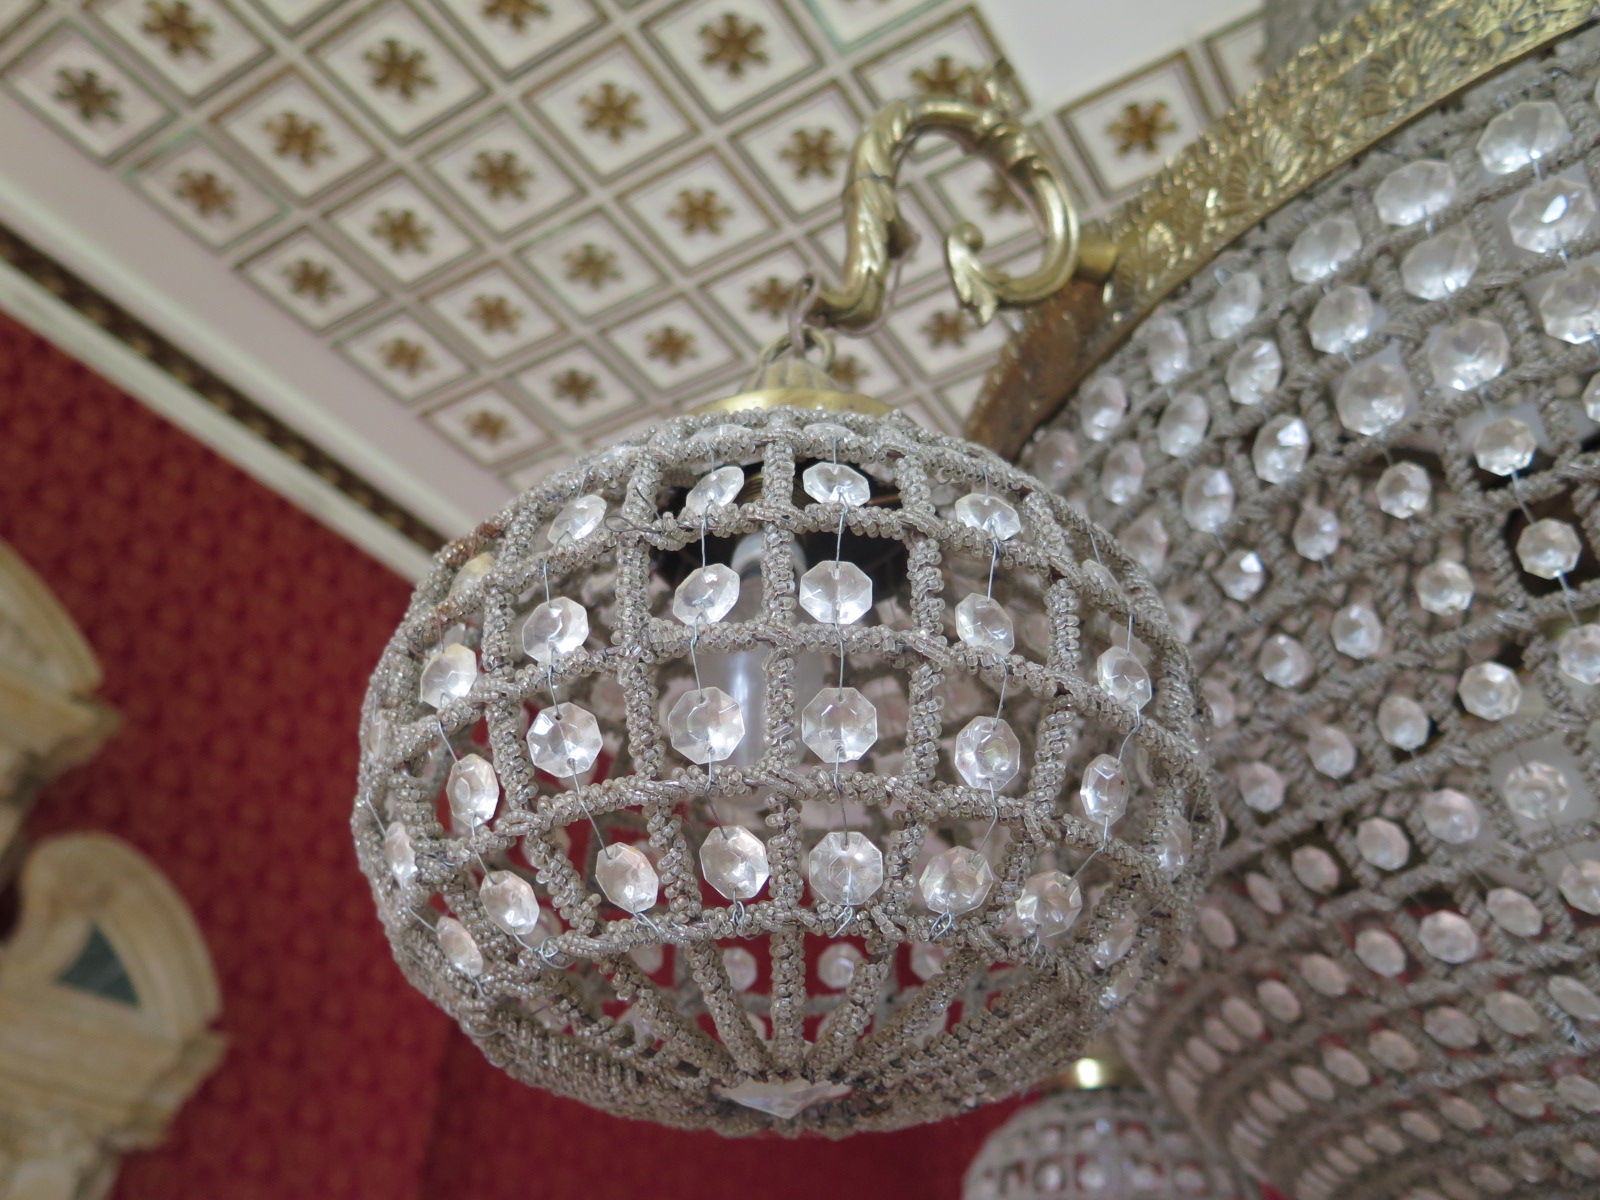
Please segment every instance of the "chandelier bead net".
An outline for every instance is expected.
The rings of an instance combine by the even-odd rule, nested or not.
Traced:
[[[1186,651],[1140,566],[1056,494],[990,452],[890,417],[777,408],[678,419],[538,484],[474,534],[442,551],[376,670],[366,702],[354,838],[399,966],[512,1076],[619,1114],[738,1135],[772,1128],[837,1135],[927,1121],[1021,1090],[1065,1068],[1112,1013],[1178,955],[1217,831]]]
[[[1143,1076],[1199,1128],[1296,1200],[1457,1200],[1593,1196],[1600,1185],[1600,692],[1600,373],[1596,203],[1600,44],[1590,32],[1505,72],[1383,141],[1250,232],[1121,347],[1022,457],[1140,557],[1190,642],[1216,731],[1211,749],[1229,832],[1186,966],[1123,1025],[1125,1051]],[[1138,452],[1146,465],[1136,488],[1105,480]]]

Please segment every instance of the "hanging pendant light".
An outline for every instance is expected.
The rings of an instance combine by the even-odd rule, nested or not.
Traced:
[[[1055,289],[1076,261],[1076,226],[1059,181],[1014,118],[1003,76],[988,77],[975,97],[893,103],[862,136],[845,194],[853,238],[845,288],[816,295],[743,392],[592,456],[524,492],[505,511],[441,553],[375,672],[363,716],[364,755],[352,827],[400,967],[511,1075],[619,1114],[732,1133],[812,1129],[835,1135],[926,1121],[1018,1091],[1075,1060],[1088,1036],[1178,953],[1216,828],[1199,748],[1188,660],[1157,599],[1126,552],[1031,477],[976,446],[929,431],[829,378],[833,328],[863,329],[880,317],[895,259],[909,247],[892,193],[895,164],[919,132],[943,129],[994,160],[1034,203],[1051,235],[1040,273],[1015,281],[978,263],[976,230],[953,234],[950,260],[964,298],[984,316]]]

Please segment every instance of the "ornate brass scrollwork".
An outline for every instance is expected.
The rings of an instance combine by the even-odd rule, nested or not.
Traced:
[[[1042,260],[1033,272],[1017,277],[984,264],[977,256],[985,241],[978,227],[965,221],[949,232],[945,241],[947,259],[959,299],[985,324],[1001,306],[1018,307],[1035,304],[1058,291],[1071,278],[1081,256],[1078,218],[1063,179],[1020,121],[1020,94],[1008,64],[1000,62],[976,76],[969,97],[935,96],[890,102],[871,119],[854,146],[843,196],[848,242],[843,285],[819,290],[803,315],[806,324],[862,333],[882,318],[896,262],[912,248],[913,234],[899,210],[894,191],[900,163],[910,146],[924,133],[947,133],[969,151],[987,158],[1028,201],[1046,236]]]

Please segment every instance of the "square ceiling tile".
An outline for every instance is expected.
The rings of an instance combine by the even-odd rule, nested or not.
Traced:
[[[763,347],[788,331],[790,306],[803,278],[812,270],[809,263],[794,246],[785,245],[700,286],[702,293],[710,297],[732,324],[746,334],[754,347]]]
[[[873,103],[882,104],[897,98],[958,94],[969,85],[973,74],[1004,56],[975,10],[968,9],[882,53],[857,69],[857,74]]]
[[[556,296],[581,317],[590,318],[666,285],[666,277],[608,214],[598,209],[548,233],[518,251],[518,256]]]
[[[1134,188],[1204,131],[1211,120],[1187,55],[1182,52],[1062,109],[1059,117],[1102,194],[1109,200]]]
[[[431,173],[493,232],[503,236],[580,200],[584,192],[576,181],[510,112],[501,109],[465,133],[428,154],[426,164]]]
[[[914,185],[903,185],[896,191],[900,213],[915,235],[913,246],[901,260],[898,282],[901,286],[913,285],[945,271],[944,234],[940,226],[930,215],[928,207],[917,194]],[[809,240],[821,253],[822,261],[837,279],[843,272],[847,247],[844,216],[840,216],[813,231]]]
[[[466,363],[449,349],[441,339],[409,313],[401,312],[387,317],[344,340],[339,347],[344,354],[374,377],[381,385],[405,401],[414,400],[465,377],[469,369]]]
[[[292,70],[279,74],[214,118],[215,123],[296,198],[311,199],[379,160],[377,151],[308,81]]]
[[[587,345],[577,344],[517,373],[512,380],[538,408],[553,415],[562,425],[574,430],[583,430],[601,424],[623,412],[638,408],[644,402],[640,394]]]
[[[329,222],[402,284],[414,283],[464,258],[476,248],[473,239],[409,178],[398,174],[329,213]]]
[[[0,38],[6,37],[27,18],[43,7],[43,0],[0,0]]]
[[[495,265],[444,288],[424,300],[427,307],[485,359],[493,363],[552,338],[564,331],[560,323],[518,282],[502,267]]]
[[[128,177],[137,188],[199,240],[213,248],[225,246],[285,212],[283,206],[192,130],[132,169]]]
[[[66,25],[58,25],[6,67],[5,84],[20,98],[86,152],[98,159],[112,159],[171,118],[170,110],[84,35]]]
[[[321,331],[376,303],[381,297],[380,291],[349,263],[313,233],[303,228],[238,265],[238,271],[312,330]]]
[[[605,336],[637,372],[661,392],[681,394],[686,385],[739,362],[739,354],[684,297],[678,297],[605,331]]]
[[[653,19],[647,27],[663,54],[708,111],[721,117],[806,76],[821,65],[815,50],[774,0],[691,0]]]
[[[1231,100],[1239,100],[1265,75],[1265,25],[1263,17],[1258,12],[1236,22],[1205,39],[1206,50]]]
[[[864,3],[860,0],[803,0],[838,49],[857,49],[864,43],[938,5],[939,0],[877,0],[873,3]]]
[[[904,385],[904,376],[891,362],[878,343],[887,338],[882,333],[865,338],[836,335],[836,360],[829,373],[839,384],[847,389],[883,398]]]
[[[194,99],[214,89],[266,55],[269,48],[233,10],[218,0],[108,0],[92,5],[88,10],[179,93]]]
[[[918,300],[903,302],[893,307],[885,327],[912,366],[926,378],[935,378],[973,364],[992,362],[1007,342],[1009,335],[1006,325],[998,319],[980,327],[972,316],[960,307],[952,288],[942,287]]]
[[[771,195],[775,195],[794,217],[803,218],[826,206],[838,206],[848,168],[850,152],[864,122],[859,111],[836,83],[809,97],[784,105],[771,117],[735,135],[734,142],[754,166]]]
[[[458,447],[482,464],[497,464],[531,452],[549,442],[546,432],[497,389],[490,386],[433,410],[426,415],[426,420]]]
[[[746,247],[776,229],[772,219],[719,155],[709,151],[662,174],[622,197],[622,202],[656,240],[684,269],[691,270]]]
[[[938,389],[937,395],[948,409],[956,428],[962,428],[982,393],[988,372],[981,371],[964,379],[945,384]]]
[[[530,91],[525,99],[547,128],[551,128],[596,176],[607,180],[650,157],[659,155],[691,137],[696,127],[674,102],[665,88],[626,44],[617,40],[556,78]]]
[[[326,70],[346,91],[396,137],[406,141],[486,93],[484,85],[417,12],[398,0],[389,0],[346,23],[312,50]]]
[[[588,0],[436,0],[440,7],[465,30],[479,49],[507,77],[517,74],[604,25],[605,19]]]

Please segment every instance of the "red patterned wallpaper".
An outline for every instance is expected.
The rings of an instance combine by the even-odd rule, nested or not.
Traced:
[[[219,1071],[180,1115],[167,1145],[126,1160],[116,1200],[489,1200],[816,1200],[957,1200],[961,1175],[985,1135],[1012,1111],[1005,1105],[942,1125],[842,1141],[731,1141],[614,1119],[518,1085],[497,1072],[405,983],[392,964],[348,843],[348,811],[355,761],[355,718],[366,675],[402,610],[408,588],[395,576],[206,449],[17,325],[0,316],[0,531],[45,579],[87,633],[108,674],[104,695],[123,715],[124,727],[92,765],[59,780],[39,802],[33,833],[97,827],[126,838],[157,861],[194,908],[218,965],[230,1048]]]

